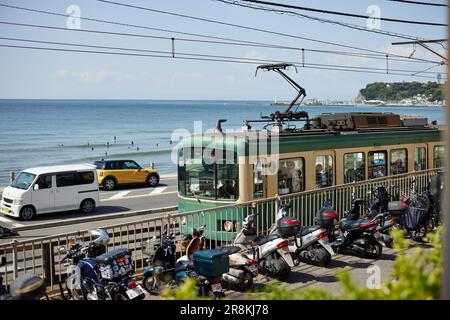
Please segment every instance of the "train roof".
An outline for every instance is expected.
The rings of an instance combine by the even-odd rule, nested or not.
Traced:
[[[391,113],[328,113],[318,115],[301,128],[287,127],[277,132],[269,130],[254,130],[243,126],[243,131],[234,131],[222,133],[222,129],[200,135],[195,135],[185,138],[178,144],[178,148],[191,147],[205,147],[228,150],[237,150],[238,154],[243,155],[250,145],[259,144],[267,137],[268,141],[272,139],[279,139],[279,153],[299,151],[317,150],[365,146],[387,145],[411,143],[419,143],[442,140],[442,131],[446,126],[433,124],[429,126],[427,118],[410,115],[399,115]]]

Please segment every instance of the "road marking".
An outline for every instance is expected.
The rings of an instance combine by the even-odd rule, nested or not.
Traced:
[[[12,226],[17,227],[22,227],[25,225],[17,223],[16,223],[12,220],[2,217],[0,217],[0,221],[11,224]]]
[[[167,192],[160,194],[155,195],[153,194],[146,194],[131,196],[126,197],[122,198],[118,198],[110,199],[112,198],[105,199],[101,199],[101,202],[119,200],[123,200],[136,198],[147,197],[151,197],[161,195],[178,194],[178,191],[170,191],[172,192]]]
[[[148,195],[155,195],[160,194],[166,189],[168,188],[166,187],[157,187]]]
[[[131,192],[132,191],[122,191],[124,192],[120,192],[116,194],[109,198],[110,199],[115,199],[122,198]]]

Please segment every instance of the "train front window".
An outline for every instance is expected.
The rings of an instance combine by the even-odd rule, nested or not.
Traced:
[[[390,173],[391,175],[395,175],[405,173],[407,172],[407,150],[405,149],[395,149],[390,152]]]
[[[426,148],[424,147],[416,147],[415,150],[415,170],[418,171],[422,170],[426,170],[427,159],[427,155]]]
[[[179,151],[178,175],[179,191],[180,195],[193,198],[195,197],[215,199],[220,199],[235,200],[239,197],[238,180],[238,166],[235,153],[233,162],[233,152],[218,152],[221,159],[207,159],[203,157],[204,148],[187,148],[183,151]],[[211,154],[215,155],[214,149]]]
[[[334,177],[333,168],[333,156],[329,155],[324,155],[322,156],[317,156],[316,159],[316,163],[315,167],[316,171],[316,187],[321,188],[328,187],[333,185],[333,175]]]
[[[286,194],[304,191],[305,187],[304,182],[304,173],[303,175],[304,167],[304,161],[303,157],[298,159],[280,160],[279,164],[278,179],[278,194]]]
[[[217,173],[216,171],[217,177],[216,182],[217,194],[217,199],[231,199],[233,200],[238,198],[239,191],[237,178],[238,174],[238,164],[217,164],[216,167]]]
[[[349,153],[344,155],[344,183],[350,183],[356,181],[361,181],[365,180],[365,156],[363,152],[359,152],[355,153]]]
[[[375,151],[373,152],[369,152],[369,165],[368,163],[369,179],[371,179],[378,178],[386,176],[387,169],[387,165],[386,161],[387,155],[386,151]]]
[[[440,168],[444,166],[444,146],[440,146],[440,145],[434,147],[433,160],[434,164],[434,168]]]

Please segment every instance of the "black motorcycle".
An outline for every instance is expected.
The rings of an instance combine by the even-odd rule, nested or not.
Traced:
[[[367,215],[368,219],[374,219],[378,220],[379,224],[377,237],[383,241],[388,247],[392,247],[393,239],[389,233],[391,228],[395,227],[399,228],[403,228],[405,224],[405,220],[409,209],[409,204],[404,201],[392,201],[392,194],[383,186],[377,186],[373,191],[374,199],[369,205]],[[392,186],[388,189],[393,189],[397,188],[396,186]]]
[[[378,230],[379,225],[379,221],[376,219],[369,220],[360,218],[360,207],[366,200],[358,199],[354,199],[352,202],[352,207],[343,219],[339,221],[339,227],[340,233],[336,238],[334,230],[332,230],[329,236],[332,242],[331,245],[335,252],[343,254],[354,254],[371,259],[376,259],[382,254],[382,247],[386,245],[376,236],[380,234]]]

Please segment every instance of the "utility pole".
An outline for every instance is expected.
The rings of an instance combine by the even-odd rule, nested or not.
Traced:
[[[449,233],[450,225],[450,215],[449,211],[450,207],[450,176],[448,168],[450,167],[450,141],[448,128],[450,124],[449,100],[450,98],[450,83],[448,77],[450,70],[450,68],[447,63],[447,81],[445,85],[447,109],[446,110],[446,123],[447,127],[445,139],[446,144],[445,153],[445,173],[444,171],[445,178],[444,185],[443,208],[442,208],[444,223],[443,246],[443,265],[442,288],[441,299],[450,300],[450,231]],[[450,24],[447,28],[447,38],[450,34]],[[448,17],[447,21],[450,21],[450,10],[446,10],[448,11],[447,15]]]

